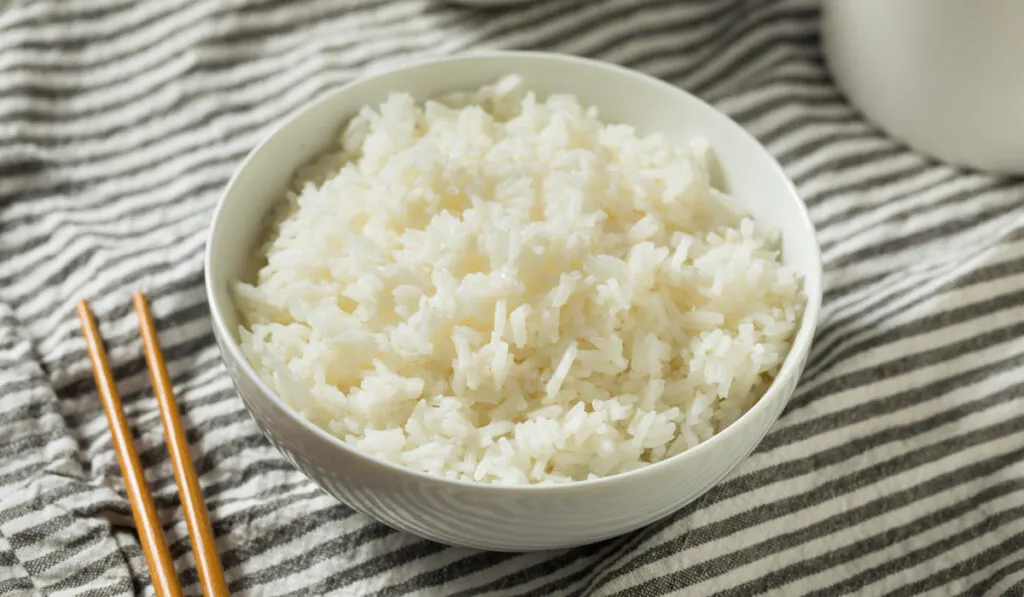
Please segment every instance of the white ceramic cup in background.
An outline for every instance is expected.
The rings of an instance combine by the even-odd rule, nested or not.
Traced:
[[[839,87],[862,113],[892,136],[925,153],[951,163],[999,173],[1024,173],[1024,0],[824,0],[822,8],[822,40],[825,57]]]
[[[672,85],[624,68],[574,57],[537,53],[501,52],[441,59],[374,76],[334,91],[285,118],[248,156],[229,183],[214,213],[206,255],[206,283],[214,329],[227,369],[256,424],[285,457],[330,494],[387,524],[441,542],[495,550],[532,550],[564,547],[597,541],[641,527],[675,511],[713,487],[752,451],[781,413],[792,394],[810,348],[821,301],[821,262],[815,233],[803,203],[775,160],[748,132],[706,103]],[[756,218],[778,229],[782,235],[782,259],[803,274],[807,304],[791,351],[774,383],[752,409],[723,431],[689,451],[640,469],[601,479],[554,486],[496,486],[452,480],[413,471],[360,452],[306,420],[263,383],[242,355],[238,343],[238,320],[228,287],[243,275],[263,229],[267,212],[280,201],[293,172],[328,147],[345,121],[365,105],[381,103],[391,91],[404,91],[421,100],[452,90],[478,87],[512,73],[522,74],[527,86],[540,93],[568,92],[599,108],[606,121],[632,124],[643,133],[661,132],[680,143],[699,135],[709,139],[716,164],[715,180]]]

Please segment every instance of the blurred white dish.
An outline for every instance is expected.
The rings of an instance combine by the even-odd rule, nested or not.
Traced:
[[[1019,0],[990,0],[982,3],[957,0],[830,0],[823,3],[822,32],[825,55],[836,82],[857,108],[889,133],[917,149],[954,164],[1003,173],[1024,173],[1024,7]]]
[[[747,132],[704,102],[666,83],[620,67],[572,57],[547,54],[510,52],[456,57],[415,65],[345,86],[286,118],[248,157],[229,184],[214,215],[206,260],[207,288],[214,328],[227,368],[259,427],[290,461],[333,496],[387,524],[441,542],[498,550],[550,549],[592,542],[633,530],[673,512],[708,490],[750,453],[778,417],[794,389],[810,347],[821,300],[821,264],[814,231],[802,202],[776,162]],[[782,231],[783,262],[794,265],[803,276],[807,303],[794,344],[775,382],[752,409],[713,438],[681,454],[642,469],[592,481],[553,486],[504,487],[449,480],[401,468],[359,452],[304,419],[262,383],[238,350],[237,321],[229,286],[242,275],[270,208],[279,200],[295,169],[321,152],[343,124],[360,107],[381,102],[391,91],[406,91],[421,100],[450,90],[475,88],[510,73],[521,73],[529,87],[541,93],[568,92],[599,108],[605,121],[628,123],[645,133],[659,131],[680,142],[699,135],[708,138],[718,164],[716,182],[755,218]]]

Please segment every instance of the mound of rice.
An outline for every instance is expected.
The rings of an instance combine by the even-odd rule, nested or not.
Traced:
[[[786,356],[803,304],[799,275],[779,262],[777,235],[753,222],[709,183],[706,141],[677,146],[661,135],[641,137],[629,126],[602,123],[596,110],[565,94],[539,98],[510,76],[491,86],[418,104],[408,95],[394,94],[377,109],[365,108],[345,127],[336,150],[303,169],[277,211],[253,278],[236,286],[236,302],[244,321],[240,346],[263,380],[305,417],[360,450],[413,469],[450,478],[500,484],[549,484],[596,478],[639,468],[696,446],[738,418],[762,396]]]

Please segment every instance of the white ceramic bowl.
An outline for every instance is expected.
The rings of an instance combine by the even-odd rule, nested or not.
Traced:
[[[745,130],[702,101],[664,82],[623,68],[569,56],[508,52],[455,57],[407,67],[345,86],[304,107],[286,119],[251,152],[228,185],[215,212],[206,254],[206,281],[214,329],[225,362],[238,391],[261,430],[285,457],[331,495],[388,525],[444,543],[507,551],[551,549],[593,542],[639,528],[673,512],[710,489],[751,452],[783,410],[794,389],[808,353],[819,312],[821,275],[819,249],[806,209],[777,163]],[[408,470],[357,451],[302,418],[260,380],[240,352],[237,337],[238,321],[228,286],[241,275],[257,241],[266,212],[279,200],[295,169],[325,149],[344,122],[362,106],[382,102],[390,91],[405,91],[421,99],[453,89],[477,87],[511,73],[521,74],[530,88],[542,93],[569,92],[598,107],[606,121],[632,124],[642,132],[661,131],[680,142],[698,134],[709,138],[717,160],[715,176],[753,216],[782,230],[784,260],[803,273],[808,303],[793,346],[775,383],[749,412],[709,441],[672,458],[629,473],[596,480],[549,487],[503,487],[448,480]]]

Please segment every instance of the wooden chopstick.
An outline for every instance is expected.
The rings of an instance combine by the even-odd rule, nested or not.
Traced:
[[[144,350],[159,408],[182,507],[188,528],[199,577],[204,595],[211,597],[228,596],[228,592],[211,525],[198,480],[189,452],[188,445],[161,350],[154,322],[145,296],[140,292],[135,292],[132,299],[138,319]]]
[[[116,454],[120,465],[137,530],[156,594],[160,597],[182,597],[182,592],[168,547],[138,455],[135,449],[100,335],[88,304],[84,299],[76,305],[76,311],[81,323],[100,399],[107,418]]]

